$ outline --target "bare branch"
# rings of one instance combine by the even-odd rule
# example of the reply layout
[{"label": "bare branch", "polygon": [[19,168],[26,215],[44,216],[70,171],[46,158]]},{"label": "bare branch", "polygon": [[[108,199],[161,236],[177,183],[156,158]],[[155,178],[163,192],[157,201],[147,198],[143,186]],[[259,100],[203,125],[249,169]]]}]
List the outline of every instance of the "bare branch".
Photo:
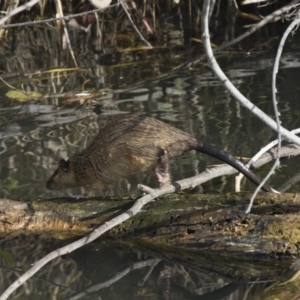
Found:
[{"label": "bare branch", "polygon": [[[249,169],[260,157],[271,149],[278,144],[278,140],[275,140],[273,141],[264,147],[251,158],[246,164],[246,165]],[[237,177],[236,175],[235,184],[235,190],[236,192],[240,192],[240,183],[242,179],[244,176],[241,172]],[[290,131],[294,134],[296,134],[300,133],[300,128]]]},{"label": "bare branch", "polygon": [[[150,194],[145,195],[137,200],[131,208],[113,219],[100,226],[88,235],[72,243],[54,251],[45,256],[34,264],[34,266],[17,279],[14,283],[9,286],[0,297],[0,300],[5,300],[19,287],[30,278],[46,264],[57,257],[67,254],[93,241],[109,230],[122,223],[138,213],[142,210],[143,206],[160,196],[177,191],[194,187],[213,178],[220,176],[237,173],[239,171],[228,165],[223,165],[221,166],[209,169],[202,173],[196,176],[175,182],[157,189],[146,188],[142,186],[143,190],[147,190]],[[280,156],[290,156],[299,155],[300,151],[300,146],[293,144],[287,146],[282,148],[280,152]],[[260,166],[262,161],[266,163],[272,160],[276,157],[276,152],[267,153],[256,163],[256,167]]]},{"label": "bare branch", "polygon": [[264,26],[277,18],[283,18],[283,14],[288,11],[292,8],[300,4],[298,4],[300,0],[293,0],[288,4],[280,8],[262,19],[261,21],[256,24],[251,26],[251,28],[244,33],[233,40],[221,46],[214,49],[214,53],[215,52],[219,51],[236,44],[242,40],[249,36]]},{"label": "bare branch", "polygon": [[[268,126],[277,132],[278,130],[277,123],[261,110],[257,107],[244,96],[240,92],[230,81],[224,73],[218,64],[215,58],[211,47],[210,40],[208,22],[209,4],[209,0],[205,0],[203,7],[202,22],[203,40],[204,46],[208,59],[210,66],[215,74],[220,80],[231,94],[245,107],[264,122]],[[280,127],[280,132],[286,139],[294,142],[300,145],[300,138],[293,134],[289,131],[281,126]]]},{"label": "bare branch", "polygon": [[279,115],[280,115],[277,109],[276,92],[277,94],[276,83],[276,74],[278,73],[279,65],[280,60],[283,48],[284,45],[288,36],[293,29],[300,23],[300,19],[298,18],[289,25],[284,34],[278,47],[278,51],[277,52],[273,70],[272,79],[272,95],[273,105],[276,121],[277,123],[278,141],[277,156],[275,161],[270,171],[269,172],[262,181],[255,191],[251,198],[249,205],[246,210],[246,214],[250,212],[253,204],[254,199],[256,196],[259,190],[265,183],[268,179],[275,171],[276,167],[280,164],[279,161],[279,156],[281,145],[281,141],[280,124]]}]

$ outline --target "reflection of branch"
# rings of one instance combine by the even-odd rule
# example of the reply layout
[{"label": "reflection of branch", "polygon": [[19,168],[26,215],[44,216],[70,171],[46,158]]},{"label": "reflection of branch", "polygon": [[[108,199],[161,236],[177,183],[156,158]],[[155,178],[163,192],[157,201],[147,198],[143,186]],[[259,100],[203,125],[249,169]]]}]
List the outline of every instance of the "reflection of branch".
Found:
[{"label": "reflection of branch", "polygon": [[159,262],[160,262],[160,259],[156,259],[159,261],[153,263],[154,264],[151,264],[149,269],[148,271],[140,281],[139,279],[138,286],[143,286],[152,272],[153,272],[153,270],[157,264]]},{"label": "reflection of branch", "polygon": [[[67,286],[59,284],[51,280],[44,278],[40,276],[36,276],[36,275],[32,278],[41,281],[58,288],[63,289],[66,291],[73,292],[74,292],[74,290]],[[24,272],[20,270],[14,268],[3,266],[5,265],[0,265],[0,269],[6,270],[8,271],[12,271],[19,274],[23,274]]]},{"label": "reflection of branch", "polygon": [[[12,284],[7,289],[0,297],[0,300],[6,300],[9,296],[12,293],[25,282],[30,278],[46,264],[52,260],[58,257],[69,253],[93,241],[109,230],[129,219],[141,211],[143,206],[160,196],[180,190],[192,188],[202,183],[219,176],[227,175],[237,173],[238,171],[232,167],[227,165],[221,165],[223,166],[209,169],[202,173],[196,176],[175,182],[157,189],[152,189],[139,184],[139,188],[149,193],[147,194],[137,200],[131,208],[123,213],[100,226],[88,235],[70,244],[56,250],[50,253],[35,263],[33,267],[26,272]],[[293,144],[281,148],[281,155],[286,156],[293,156],[300,153],[300,146]],[[261,159],[254,164],[256,166],[262,165],[261,161],[264,160],[264,164],[275,158],[275,154],[270,151],[266,154]]]},{"label": "reflection of branch", "polygon": [[135,263],[129,267],[120,272],[119,272],[113,277],[101,283],[91,286],[87,288],[83,291],[67,298],[69,300],[76,300],[86,296],[91,293],[94,292],[98,291],[101,289],[109,287],[109,286],[118,281],[132,271],[137,269],[141,269],[145,267],[150,266],[150,271],[152,271],[155,266],[160,262],[160,259],[154,258],[155,259],[150,259],[141,262]]},{"label": "reflection of branch", "polygon": [[282,192],[280,193],[283,193],[288,190],[293,186],[298,183],[299,183],[300,179],[300,175],[299,173],[295,175],[291,178],[290,178],[279,187],[278,190]]}]

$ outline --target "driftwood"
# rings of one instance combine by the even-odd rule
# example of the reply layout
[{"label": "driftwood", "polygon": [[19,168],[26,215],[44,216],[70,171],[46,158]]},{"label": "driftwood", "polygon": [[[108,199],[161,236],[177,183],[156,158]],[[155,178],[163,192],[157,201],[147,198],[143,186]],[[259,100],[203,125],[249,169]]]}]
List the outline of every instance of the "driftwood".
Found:
[{"label": "driftwood", "polygon": [[[84,236],[65,246],[51,252],[38,261],[3,293],[0,299],[5,299],[20,286],[51,260],[85,245],[101,236],[102,241],[109,236],[135,250],[141,250],[155,257],[194,266],[204,266],[205,272],[215,272],[235,281],[246,281],[252,278],[266,278],[277,275],[279,257],[288,258],[289,262],[297,255],[297,227],[292,226],[298,221],[294,214],[298,210],[297,195],[261,194],[251,216],[244,213],[250,194],[204,195],[176,194],[172,192],[193,187],[212,178],[237,171],[227,165],[210,169],[194,177],[178,181],[158,189],[153,189],[140,185],[148,194],[142,197],[138,196],[117,201],[117,199],[91,199],[87,201],[78,201],[66,199],[52,199],[52,201],[33,201],[29,203],[22,203],[5,199],[0,200],[0,206],[2,210],[0,229],[4,241],[14,235],[38,233],[41,238],[69,239],[80,236]],[[298,277],[298,271],[292,268],[290,273],[285,272],[291,265],[280,264],[282,275],[278,278],[281,283],[295,281]],[[282,148],[280,156],[298,155],[298,147],[288,145],[287,149]],[[272,265],[272,269],[266,265],[266,257]],[[266,155],[271,160],[273,155],[271,150]]]},{"label": "driftwood", "polygon": [[[290,215],[298,219],[292,214],[297,213],[298,207],[297,203],[299,196],[295,194],[284,194],[280,195],[265,193],[261,193],[256,199],[255,203],[260,205],[255,206],[251,215],[245,217],[243,213],[251,194],[240,193],[236,194],[198,195],[193,195],[185,193],[178,193],[161,197],[145,207],[143,212],[119,227],[127,231],[134,231],[146,235],[145,229],[153,228],[153,230],[162,224],[160,228],[171,227],[185,231],[181,225],[185,226],[191,230],[199,223],[195,230],[202,236],[206,230],[214,231],[222,229],[226,231],[226,235],[230,235],[227,227],[219,226],[224,218],[236,223],[234,216],[240,221],[245,230],[239,229],[244,236],[254,226],[256,218],[266,218],[267,225],[275,221],[280,223],[280,215],[284,216],[283,223]],[[0,234],[3,238],[15,233],[47,232],[55,238],[70,237],[79,234],[81,235],[88,232],[93,228],[130,208],[139,195],[134,195],[129,197],[117,198],[97,198],[81,201],[68,198],[32,201],[27,203],[5,199],[0,199]],[[201,181],[195,177],[189,179],[189,187],[204,181],[221,175],[237,173],[238,171],[227,165],[206,170],[201,175]],[[291,144],[281,148],[281,157],[290,157],[298,155],[300,151],[300,146]],[[276,150],[272,149],[266,153],[253,166],[258,167],[274,159]],[[298,177],[296,176],[279,189],[284,192],[294,181],[298,181]],[[184,218],[196,223],[182,223]],[[113,229],[114,235],[123,235]],[[137,227],[137,220],[144,220]],[[181,218],[180,224],[174,225]],[[145,221],[149,217],[149,224]],[[208,216],[212,220],[208,222]]]},{"label": "driftwood", "polygon": [[[192,249],[228,254],[248,258],[270,257],[286,255],[290,257],[297,254],[300,231],[297,226],[300,222],[300,217],[298,213],[300,209],[300,196],[296,194],[285,194],[281,195],[262,193],[257,197],[255,205],[250,215],[246,215],[244,211],[251,194],[244,193],[234,194],[200,195],[192,195],[180,193],[165,196],[147,205],[141,213],[110,231],[109,236],[140,244],[143,242]],[[21,203],[4,199],[0,199],[0,205],[2,213],[0,228],[0,233],[3,238],[7,238],[14,234],[43,232],[45,235],[60,239],[86,234],[96,227],[129,208],[135,200],[131,198],[119,201],[115,199],[94,199],[82,201],[69,201],[46,201],[27,203]]]}]

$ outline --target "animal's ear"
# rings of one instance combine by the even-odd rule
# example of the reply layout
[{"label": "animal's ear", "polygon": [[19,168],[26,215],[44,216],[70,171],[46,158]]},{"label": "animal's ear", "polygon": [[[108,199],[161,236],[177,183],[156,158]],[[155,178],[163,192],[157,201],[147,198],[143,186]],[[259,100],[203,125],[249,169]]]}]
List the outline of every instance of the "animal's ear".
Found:
[{"label": "animal's ear", "polygon": [[59,165],[62,171],[66,173],[67,171],[68,173],[69,165],[68,161],[67,161],[63,159],[62,158],[59,162]]}]

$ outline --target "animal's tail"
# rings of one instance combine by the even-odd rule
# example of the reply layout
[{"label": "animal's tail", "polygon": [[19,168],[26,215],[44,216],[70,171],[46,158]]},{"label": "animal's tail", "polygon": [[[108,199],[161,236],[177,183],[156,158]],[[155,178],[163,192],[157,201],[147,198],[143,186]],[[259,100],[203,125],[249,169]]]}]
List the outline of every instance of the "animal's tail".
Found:
[{"label": "animal's tail", "polygon": [[[201,141],[198,141],[198,145],[196,149],[194,149],[198,151],[207,154],[220,160],[230,165],[242,173],[250,180],[257,185],[261,184],[261,179],[257,176],[245,165],[240,161],[233,156],[228,153],[209,144]],[[279,193],[279,192],[272,188],[267,184],[265,184],[262,188],[265,192]]]}]

